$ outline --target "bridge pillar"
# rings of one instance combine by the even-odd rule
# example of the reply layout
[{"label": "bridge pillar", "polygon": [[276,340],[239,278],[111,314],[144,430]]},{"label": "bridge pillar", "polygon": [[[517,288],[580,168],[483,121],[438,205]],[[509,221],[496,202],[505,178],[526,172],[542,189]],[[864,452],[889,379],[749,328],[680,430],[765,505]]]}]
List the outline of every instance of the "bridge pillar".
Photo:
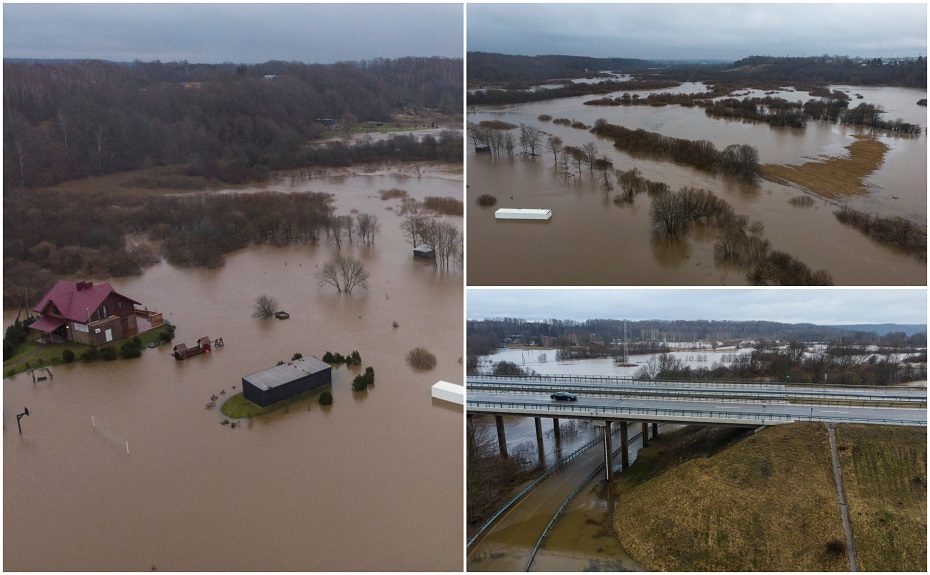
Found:
[{"label": "bridge pillar", "polygon": [[658,423],[653,421],[652,426],[652,436],[654,440],[658,435]]},{"label": "bridge pillar", "polygon": [[561,441],[560,426],[558,418],[553,418],[553,425],[555,441],[557,446],[559,446]]},{"label": "bridge pillar", "polygon": [[495,419],[498,439],[500,454],[502,458],[508,458],[506,439],[503,417],[500,415],[495,415]]},{"label": "bridge pillar", "polygon": [[644,421],[641,425],[642,429],[641,436],[642,434],[642,443],[643,447],[647,447],[649,443],[649,423]]},{"label": "bridge pillar", "polygon": [[629,465],[628,436],[628,423],[624,421],[619,422],[621,437],[621,460],[622,470],[625,472]]},{"label": "bridge pillar", "polygon": [[471,453],[476,453],[476,446],[474,429],[473,416],[472,414],[467,414],[467,426],[468,446]]},{"label": "bridge pillar", "polygon": [[612,444],[612,421],[606,421],[604,427],[605,462],[606,476],[606,481],[610,482],[612,479],[612,451],[613,453]]},{"label": "bridge pillar", "polygon": [[541,418],[539,417],[534,417],[535,429],[536,433],[538,456],[541,465],[545,464],[544,463],[544,448],[542,427]]}]

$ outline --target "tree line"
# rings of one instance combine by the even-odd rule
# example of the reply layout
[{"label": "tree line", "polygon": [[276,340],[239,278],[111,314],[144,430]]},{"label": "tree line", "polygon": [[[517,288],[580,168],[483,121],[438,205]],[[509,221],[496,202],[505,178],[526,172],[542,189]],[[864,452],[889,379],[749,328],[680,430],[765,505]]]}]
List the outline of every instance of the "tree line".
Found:
[{"label": "tree line", "polygon": [[926,379],[927,373],[926,363],[913,363],[899,360],[891,354],[880,356],[861,351],[856,354],[809,351],[802,342],[794,340],[783,346],[776,346],[771,341],[761,340],[755,343],[751,352],[735,355],[730,363],[722,362],[709,367],[692,367],[671,354],[663,354],[650,358],[634,376],[643,379],[684,379],[689,380],[712,379],[759,379],[795,383],[886,386]]},{"label": "tree line", "polygon": [[144,62],[120,63],[98,61],[4,62],[4,186],[41,187],[65,180],[165,164],[186,164],[194,172],[235,181],[266,170],[305,165],[314,160],[314,154],[305,155],[304,144],[324,134],[328,119],[342,119],[347,113],[359,121],[386,121],[399,112],[422,115],[435,112],[457,115],[462,103],[461,87],[462,59],[408,58],[320,65],[278,61],[252,65]]},{"label": "tree line", "polygon": [[754,147],[747,145],[733,145],[719,151],[710,141],[694,141],[666,136],[641,129],[632,130],[622,126],[610,124],[605,119],[598,119],[591,131],[595,134],[613,140],[615,147],[626,152],[646,154],[664,157],[709,172],[719,172],[752,182],[759,171],[758,152]]},{"label": "tree line", "polygon": [[[20,303],[25,289],[28,300],[34,303],[60,276],[81,275],[104,277],[136,275],[161,258],[180,266],[215,267],[223,265],[225,254],[253,243],[276,245],[317,242],[325,237],[371,245],[380,227],[375,216],[360,213],[354,217],[335,215],[330,194],[318,193],[291,194],[270,192],[233,194],[133,195],[118,192],[86,191],[75,193],[51,190],[7,191],[4,196],[4,303],[11,306]],[[351,220],[352,240],[347,240],[347,218]],[[128,242],[129,234],[140,236],[144,241]]]},{"label": "tree line", "polygon": [[505,317],[477,320],[468,320],[466,324],[467,351],[469,355],[489,355],[506,343],[513,342],[566,349],[571,346],[586,346],[596,350],[598,346],[609,346],[614,340],[622,340],[625,329],[628,342],[665,342],[775,340],[786,342],[792,340],[862,346],[875,345],[890,347],[927,347],[926,330],[907,333],[898,331],[881,334],[860,328],[855,329],[806,323],[793,324],[758,320],[735,321],[697,320],[626,320],[602,318],[579,321],[554,318],[536,321]]}]

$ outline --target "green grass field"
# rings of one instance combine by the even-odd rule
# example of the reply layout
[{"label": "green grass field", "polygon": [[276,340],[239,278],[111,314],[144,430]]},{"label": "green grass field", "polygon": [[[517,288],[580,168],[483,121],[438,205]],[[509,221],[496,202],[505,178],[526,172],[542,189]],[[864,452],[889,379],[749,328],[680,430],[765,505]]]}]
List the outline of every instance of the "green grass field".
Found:
[{"label": "green grass field", "polygon": [[[13,357],[3,363],[4,378],[32,369],[57,365],[64,363],[62,355],[65,349],[70,349],[75,355],[75,362],[80,361],[80,356],[89,347],[82,344],[72,342],[49,345],[38,344],[38,334],[35,334],[16,348]],[[161,333],[167,330],[167,325],[147,331],[139,335],[144,350],[150,343],[159,339]],[[129,338],[114,341],[108,344],[118,350]]]},{"label": "green grass field", "polygon": [[262,415],[274,411],[301,401],[306,399],[310,399],[320,395],[324,391],[329,390],[329,386],[328,386],[307,391],[282,401],[266,406],[261,406],[245,398],[241,392],[232,396],[223,403],[221,407],[221,412],[228,417],[234,419],[238,419],[249,418]]}]

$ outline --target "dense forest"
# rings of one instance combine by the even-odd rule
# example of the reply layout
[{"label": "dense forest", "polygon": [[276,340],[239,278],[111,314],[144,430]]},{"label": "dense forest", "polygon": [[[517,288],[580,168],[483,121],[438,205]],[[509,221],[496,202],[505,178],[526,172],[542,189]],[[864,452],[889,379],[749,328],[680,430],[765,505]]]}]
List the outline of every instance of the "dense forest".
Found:
[{"label": "dense forest", "polygon": [[583,78],[600,76],[602,71],[642,69],[655,64],[646,60],[619,58],[598,58],[578,56],[552,55],[529,56],[482,52],[468,52],[468,84],[489,83],[519,83],[529,85],[544,83],[549,80]]},{"label": "dense forest", "polygon": [[606,344],[623,338],[624,322],[628,340],[632,342],[663,342],[768,340],[868,344],[873,344],[891,347],[926,346],[926,329],[907,335],[905,328],[880,335],[861,326],[850,329],[839,326],[824,326],[812,324],[790,324],[767,321],[652,320],[634,321],[599,319],[580,321],[554,319],[542,321],[529,321],[513,318],[468,320],[466,329],[468,356],[490,354],[508,340],[518,343],[535,343],[564,347],[576,345],[589,345],[596,342]]},{"label": "dense forest", "polygon": [[927,62],[922,56],[912,59],[885,62],[880,58],[866,59],[841,56],[789,57],[750,56],[728,65],[688,66],[672,66],[661,70],[660,74],[665,77],[679,79],[683,81],[701,81],[711,84],[720,83],[767,84],[780,86],[800,84],[822,86],[829,84],[883,85],[925,88],[927,80]]},{"label": "dense forest", "polygon": [[[592,58],[552,55],[531,57],[484,53],[469,53],[468,79],[469,85],[495,84],[508,89],[478,91],[468,94],[469,105],[484,105],[539,101],[548,99],[631,90],[658,89],[686,82],[702,82],[708,85],[716,95],[724,95],[738,89],[749,87],[768,89],[789,86],[807,90],[823,90],[828,84],[883,85],[922,88],[926,86],[926,60],[922,57],[892,60],[852,58],[840,56],[786,57],[754,56],[724,64],[665,62],[616,58]],[[557,79],[595,77],[605,70],[629,74],[633,79],[627,82],[579,83],[548,89],[528,90],[524,88]]]},{"label": "dense forest", "polygon": [[185,164],[190,175],[201,175],[234,182],[260,177],[272,169],[286,169],[310,164],[348,161],[344,156],[328,159],[306,143],[324,135],[331,119],[341,123],[384,122],[401,113],[428,122],[443,116],[458,116],[462,105],[462,59],[407,58],[318,65],[276,61],[253,65],[144,62],[120,63],[97,61],[4,61],[4,187],[38,187],[76,178],[168,164]]}]

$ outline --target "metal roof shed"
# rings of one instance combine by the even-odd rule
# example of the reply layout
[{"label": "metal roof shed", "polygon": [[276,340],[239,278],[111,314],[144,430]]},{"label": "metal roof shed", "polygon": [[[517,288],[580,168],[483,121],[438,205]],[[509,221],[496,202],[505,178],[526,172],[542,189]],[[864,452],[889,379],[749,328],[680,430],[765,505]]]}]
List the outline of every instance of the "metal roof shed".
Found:
[{"label": "metal roof shed", "polygon": [[243,377],[242,382],[243,395],[247,399],[259,405],[266,406],[289,398],[299,394],[331,383],[331,366],[314,357],[306,357],[283,364]]}]

